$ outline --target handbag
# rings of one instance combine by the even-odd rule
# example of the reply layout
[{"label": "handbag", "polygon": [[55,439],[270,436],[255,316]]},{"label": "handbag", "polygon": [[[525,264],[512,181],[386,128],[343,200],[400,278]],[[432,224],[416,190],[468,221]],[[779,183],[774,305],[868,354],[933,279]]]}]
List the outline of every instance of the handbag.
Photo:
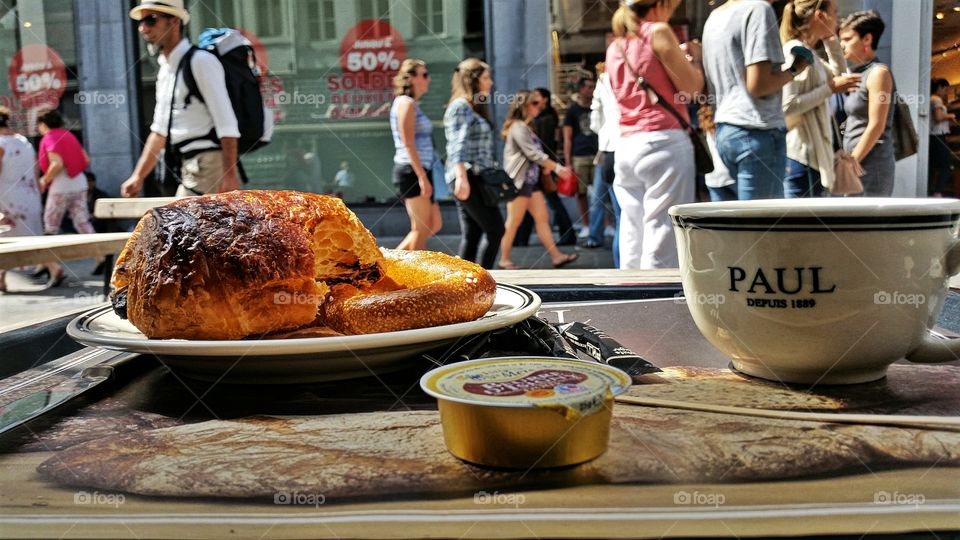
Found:
[{"label": "handbag", "polygon": [[616,42],[625,64],[636,80],[636,84],[649,93],[653,94],[657,102],[676,118],[682,127],[689,135],[694,152],[695,167],[697,175],[703,175],[713,172],[715,168],[712,156],[702,135],[667,101],[639,74],[627,58],[626,51],[620,38]]},{"label": "handbag", "polygon": [[565,176],[559,176],[557,182],[557,192],[561,195],[568,197],[575,197],[578,193],[578,181],[576,175],[572,174]]},{"label": "handbag", "polygon": [[[833,185],[827,187],[832,195],[852,195],[862,193],[864,189],[860,178],[865,172],[859,162],[848,152],[841,147],[835,153],[834,168],[835,176]],[[834,117],[833,122],[833,126],[837,135],[839,135],[839,127]]]},{"label": "handbag", "polygon": [[918,135],[913,123],[909,107],[897,92],[894,105],[893,130],[893,138],[895,153],[895,160],[899,161],[918,153],[919,141]]},{"label": "handbag", "polygon": [[862,193],[864,190],[860,177],[864,174],[864,170],[854,157],[843,149],[836,151],[834,168],[835,174],[834,184],[829,189],[830,193],[836,195],[852,195]]},{"label": "handbag", "polygon": [[478,175],[480,182],[480,194],[482,202],[487,206],[499,206],[500,203],[511,201],[517,197],[518,191],[515,186],[514,182],[504,170],[500,168],[488,168],[480,171]]},{"label": "handbag", "polygon": [[541,190],[544,194],[548,194],[557,192],[558,187],[556,182],[553,177],[553,173],[546,171],[542,171],[540,177],[540,186]]}]

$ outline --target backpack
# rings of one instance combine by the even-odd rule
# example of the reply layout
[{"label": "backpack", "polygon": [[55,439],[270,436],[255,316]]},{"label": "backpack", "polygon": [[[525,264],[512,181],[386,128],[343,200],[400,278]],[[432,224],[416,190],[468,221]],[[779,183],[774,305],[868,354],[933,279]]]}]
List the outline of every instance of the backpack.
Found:
[{"label": "backpack", "polygon": [[895,155],[895,159],[899,161],[918,153],[919,141],[918,135],[913,123],[909,107],[897,92],[895,99],[894,108],[893,128],[892,131]]},{"label": "backpack", "polygon": [[[207,28],[201,32],[198,45],[191,48],[184,58],[183,76],[188,93],[185,103],[189,104],[191,97],[195,97],[204,103],[204,98],[199,89],[190,64],[191,56],[198,50],[206,51],[217,57],[223,66],[227,91],[237,119],[240,136],[238,142],[238,155],[242,155],[261,148],[269,143],[272,137],[273,125],[273,115],[265,106],[259,83],[254,51],[251,43],[238,30],[227,28]],[[215,132],[210,135],[216,141]]]}]

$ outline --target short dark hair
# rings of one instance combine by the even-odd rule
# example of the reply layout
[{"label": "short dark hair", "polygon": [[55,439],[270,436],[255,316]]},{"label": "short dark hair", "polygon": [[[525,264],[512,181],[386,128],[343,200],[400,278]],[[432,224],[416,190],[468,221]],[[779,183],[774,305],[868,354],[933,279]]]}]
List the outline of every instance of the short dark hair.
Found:
[{"label": "short dark hair", "polygon": [[588,81],[595,82],[595,78],[591,75],[585,74],[577,78],[576,87],[578,91],[584,87]]},{"label": "short dark hair", "polygon": [[874,51],[878,49],[880,39],[885,29],[885,25],[879,13],[875,10],[853,12],[849,15],[841,22],[840,27],[841,30],[851,29],[857,33],[861,38],[867,35],[872,35],[872,40],[871,46]]},{"label": "short dark hair", "polygon": [[46,109],[38,112],[37,118],[37,122],[42,122],[49,128],[54,129],[64,127],[64,121],[60,113],[54,109]]},{"label": "short dark hair", "polygon": [[935,92],[943,88],[948,88],[951,86],[948,80],[941,78],[933,79],[931,83],[931,92]]},{"label": "short dark hair", "polygon": [[0,127],[4,128],[8,127],[9,121],[11,116],[11,112],[9,108],[4,106],[0,106]]}]

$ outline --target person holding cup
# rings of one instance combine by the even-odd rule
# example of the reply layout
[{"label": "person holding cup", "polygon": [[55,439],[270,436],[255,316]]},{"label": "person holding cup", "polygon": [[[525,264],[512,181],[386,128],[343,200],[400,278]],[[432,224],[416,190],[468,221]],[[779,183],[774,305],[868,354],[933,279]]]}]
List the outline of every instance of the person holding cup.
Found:
[{"label": "person holding cup", "polygon": [[755,0],[730,0],[711,12],[703,29],[703,65],[711,95],[715,100],[714,112],[718,151],[725,166],[736,181],[737,196],[740,200],[783,198],[783,183],[786,166],[786,125],[782,108],[782,88],[810,65],[804,55],[796,55],[793,64],[786,64],[777,30],[777,19],[770,2]]},{"label": "person holding cup", "polygon": [[865,196],[891,196],[894,190],[895,148],[893,139],[894,103],[896,92],[895,82],[889,67],[877,61],[876,53],[885,25],[878,12],[871,10],[852,13],[841,22],[839,35],[846,60],[855,67],[853,71],[861,75],[861,83],[846,99],[844,109],[847,115],[843,146],[860,164],[865,173],[861,178]]},{"label": "person holding cup", "polygon": [[[668,22],[681,0],[626,0],[613,16],[612,25],[616,38],[606,51],[606,70],[611,88],[619,104],[621,138],[615,152],[614,192],[621,209],[619,248],[620,268],[649,269],[678,267],[678,257],[667,211],[670,206],[694,200],[695,179],[694,152],[690,137],[674,113],[678,114],[689,124],[689,114],[681,93],[689,96],[703,89],[703,76],[700,66],[700,47],[692,42],[684,51]],[[658,101],[652,92],[637,81],[641,78],[669,103]],[[673,107],[672,113],[665,105]]]},{"label": "person holding cup", "polygon": [[860,74],[846,74],[847,65],[835,31],[838,23],[836,0],[793,0],[786,5],[781,24],[781,36],[785,58],[788,64],[793,64],[792,50],[799,46],[815,51],[821,42],[827,54],[827,62],[815,55],[813,65],[783,87],[783,110],[788,130],[786,137],[787,169],[784,185],[785,196],[789,198],[822,196],[827,188],[832,186],[835,178],[834,169],[833,129],[828,102],[833,93],[849,93],[859,86]]}]

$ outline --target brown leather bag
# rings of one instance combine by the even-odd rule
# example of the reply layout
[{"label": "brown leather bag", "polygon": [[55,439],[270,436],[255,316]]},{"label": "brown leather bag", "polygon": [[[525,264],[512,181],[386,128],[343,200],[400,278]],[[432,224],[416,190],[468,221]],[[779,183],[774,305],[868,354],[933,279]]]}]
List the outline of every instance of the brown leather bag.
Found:
[{"label": "brown leather bag", "polygon": [[557,190],[557,184],[553,177],[552,173],[542,169],[540,177],[540,187],[542,191],[546,194],[555,193]]}]

